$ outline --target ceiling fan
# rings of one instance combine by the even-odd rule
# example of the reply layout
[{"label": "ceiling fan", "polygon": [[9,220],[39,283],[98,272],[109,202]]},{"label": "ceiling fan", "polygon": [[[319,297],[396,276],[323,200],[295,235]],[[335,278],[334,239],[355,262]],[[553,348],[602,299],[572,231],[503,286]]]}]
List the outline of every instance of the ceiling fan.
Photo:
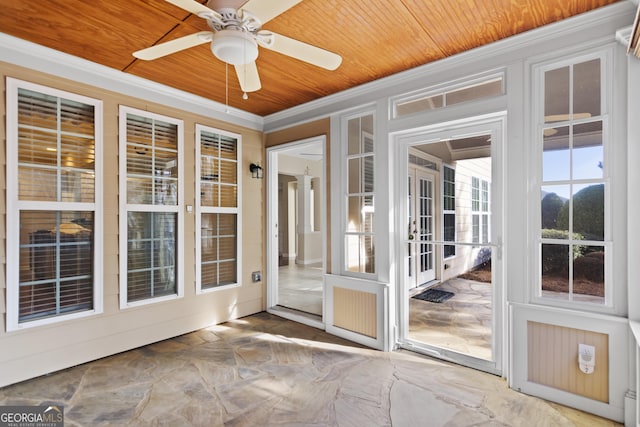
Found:
[{"label": "ceiling fan", "polygon": [[245,93],[260,90],[261,84],[255,61],[258,56],[258,46],[274,51],[329,70],[335,70],[341,63],[342,59],[339,55],[309,44],[275,33],[262,29],[262,25],[294,6],[303,0],[249,0],[238,9],[233,6],[234,1],[224,0],[208,0],[211,8],[193,0],[164,0],[206,20],[212,31],[203,31],[176,39],[134,52],[132,56],[144,60],[152,60],[205,43],[210,42],[213,54],[222,61],[234,66],[241,88]]}]

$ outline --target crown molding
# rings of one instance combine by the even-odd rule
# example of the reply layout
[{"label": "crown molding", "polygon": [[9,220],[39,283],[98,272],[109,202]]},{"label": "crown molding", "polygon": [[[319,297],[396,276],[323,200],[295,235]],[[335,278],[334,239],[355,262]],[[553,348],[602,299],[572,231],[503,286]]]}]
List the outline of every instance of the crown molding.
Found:
[{"label": "crown molding", "polygon": [[166,105],[240,126],[255,130],[262,131],[264,119],[260,116],[182,91],[139,77],[43,46],[2,33],[0,33],[0,60],[5,62],[108,90]]}]

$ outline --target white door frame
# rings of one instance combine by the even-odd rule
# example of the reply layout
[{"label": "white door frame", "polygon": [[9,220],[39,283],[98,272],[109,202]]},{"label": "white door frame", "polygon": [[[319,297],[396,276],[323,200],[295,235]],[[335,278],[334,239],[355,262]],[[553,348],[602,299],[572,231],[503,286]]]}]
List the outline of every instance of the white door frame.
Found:
[{"label": "white door frame", "polygon": [[[505,302],[506,296],[504,278],[504,252],[502,246],[504,229],[503,225],[504,191],[503,177],[505,168],[503,164],[506,126],[506,113],[500,112],[482,116],[436,124],[391,135],[391,150],[394,174],[394,203],[396,207],[395,228],[400,231],[395,234],[396,261],[397,269],[396,280],[398,327],[397,345],[414,351],[435,356],[439,358],[496,374],[501,374],[508,371],[503,364],[506,359],[507,344]],[[408,339],[409,303],[407,287],[409,279],[405,257],[406,253],[406,234],[407,202],[408,153],[411,146],[488,133],[492,135],[491,153],[492,159],[492,190],[491,243],[487,246],[492,246],[496,256],[492,263],[493,287],[493,299],[492,304],[493,316],[492,351],[493,361],[487,361]]]},{"label": "white door frame", "polygon": [[410,253],[412,261],[411,272],[414,276],[411,288],[416,288],[423,284],[436,280],[438,277],[436,252],[433,247],[431,253],[431,267],[428,274],[420,271],[421,266],[420,249],[421,242],[419,230],[420,212],[420,182],[425,179],[431,183],[431,240],[438,240],[438,235],[437,231],[438,223],[437,219],[433,213],[436,212],[437,200],[439,193],[437,184],[439,175],[435,170],[430,170],[417,166],[410,168],[408,176],[411,180],[412,192],[412,204],[408,205],[412,216],[408,231],[412,239],[410,245]]},{"label": "white door frame", "polygon": [[267,195],[266,199],[267,221],[267,232],[266,241],[267,245],[266,268],[266,294],[267,312],[301,323],[318,328],[324,329],[324,320],[326,316],[326,297],[323,284],[323,312],[321,322],[304,314],[278,308],[278,252],[279,248],[278,235],[278,155],[294,148],[302,148],[306,146],[320,144],[322,151],[322,175],[320,179],[320,185],[323,190],[321,200],[321,216],[320,220],[322,235],[322,271],[326,273],[327,234],[326,223],[326,202],[328,195],[326,184],[326,135],[319,136],[270,147],[266,151],[266,181]]}]

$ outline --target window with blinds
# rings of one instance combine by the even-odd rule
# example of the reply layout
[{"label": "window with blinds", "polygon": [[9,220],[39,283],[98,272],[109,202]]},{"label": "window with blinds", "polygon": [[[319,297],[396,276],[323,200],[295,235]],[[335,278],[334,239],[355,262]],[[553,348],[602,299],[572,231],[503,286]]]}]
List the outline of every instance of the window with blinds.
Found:
[{"label": "window with blinds", "polygon": [[240,136],[197,124],[196,129],[197,187],[196,208],[197,222],[196,227],[197,239],[200,243],[196,250],[197,264],[197,291],[200,292],[237,284],[239,275],[239,241],[238,237],[239,211],[239,192],[240,170],[238,163],[240,148]]},{"label": "window with blinds", "polygon": [[121,218],[127,219],[120,224],[120,236],[126,236],[126,241],[121,238],[121,270],[127,274],[120,274],[125,281],[121,285],[121,303],[123,307],[165,298],[174,298],[182,295],[182,289],[178,280],[180,255],[181,193],[181,169],[182,121],[126,107],[120,107],[120,177],[127,177],[121,181]]},{"label": "window with blinds", "polygon": [[345,234],[346,254],[345,259],[347,271],[361,273],[375,273],[375,237],[374,222],[375,214],[374,201],[375,197],[374,186],[374,122],[373,113],[347,120],[347,167],[346,174],[348,178],[347,189],[347,213]]},{"label": "window with blinds", "polygon": [[101,123],[101,102],[39,85],[7,79],[7,232],[8,322],[9,328],[46,322],[63,316],[80,313],[94,313],[101,310],[101,292],[96,282],[96,229],[101,217],[99,213],[100,185],[98,159]]}]

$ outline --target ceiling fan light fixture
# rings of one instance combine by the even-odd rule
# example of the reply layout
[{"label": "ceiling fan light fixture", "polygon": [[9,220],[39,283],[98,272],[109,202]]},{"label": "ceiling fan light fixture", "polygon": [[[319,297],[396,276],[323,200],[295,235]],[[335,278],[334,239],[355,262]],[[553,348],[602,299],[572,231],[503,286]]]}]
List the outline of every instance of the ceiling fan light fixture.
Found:
[{"label": "ceiling fan light fixture", "polygon": [[216,32],[211,43],[211,49],[214,55],[223,62],[233,65],[239,65],[254,62],[258,56],[258,47],[256,42],[252,35],[248,34],[243,31],[227,29]]}]

